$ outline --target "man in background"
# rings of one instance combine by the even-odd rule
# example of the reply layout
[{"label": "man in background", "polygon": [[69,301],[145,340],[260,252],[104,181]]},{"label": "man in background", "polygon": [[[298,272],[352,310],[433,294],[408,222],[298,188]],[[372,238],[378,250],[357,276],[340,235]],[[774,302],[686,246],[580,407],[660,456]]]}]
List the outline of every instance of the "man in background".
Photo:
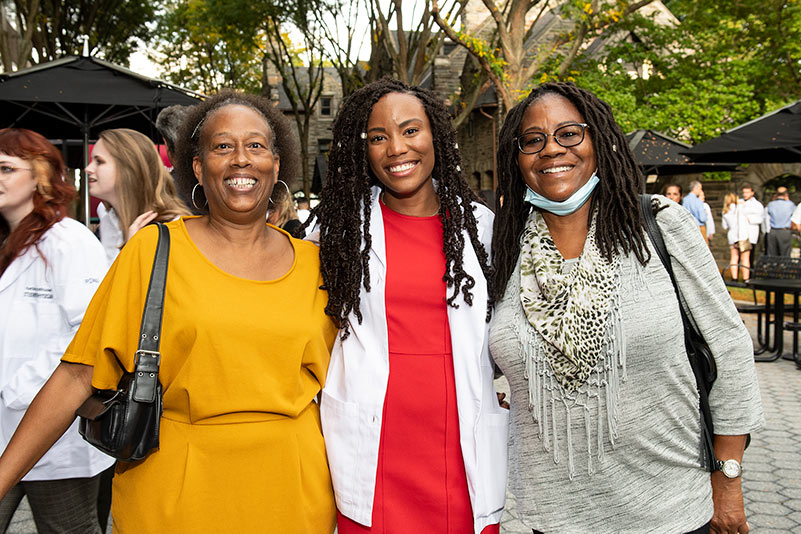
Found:
[{"label": "man in background", "polygon": [[686,195],[682,201],[682,205],[690,212],[696,221],[705,240],[707,240],[706,227],[707,217],[703,201],[699,198],[703,193],[702,184],[698,181],[694,181],[690,183],[689,188],[690,192]]},{"label": "man in background", "polygon": [[301,223],[305,223],[308,218],[310,214],[310,207],[309,200],[305,196],[301,196],[296,199],[297,213],[299,219]]},{"label": "man in background", "polygon": [[[176,105],[164,108],[158,115],[156,121],[156,128],[163,139],[167,149],[167,154],[171,166],[169,170],[172,176],[177,154],[175,152],[179,133],[184,120],[190,110],[190,106]],[[193,209],[190,192],[184,191],[177,187],[179,196],[186,206],[194,213],[197,211]]]},{"label": "man in background", "polygon": [[791,252],[792,244],[791,225],[791,221],[795,208],[795,204],[789,200],[789,194],[787,188],[782,186],[778,188],[776,198],[767,205],[766,212],[768,219],[768,233],[766,238],[767,246],[767,255],[789,257]]}]

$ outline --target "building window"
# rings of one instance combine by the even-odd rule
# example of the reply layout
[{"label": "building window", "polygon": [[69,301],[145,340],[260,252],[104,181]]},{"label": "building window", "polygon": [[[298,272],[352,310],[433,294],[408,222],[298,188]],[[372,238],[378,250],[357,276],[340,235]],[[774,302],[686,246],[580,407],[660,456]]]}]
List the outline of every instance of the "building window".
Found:
[{"label": "building window", "polygon": [[326,117],[332,116],[333,109],[333,97],[329,96],[322,96],[320,99],[320,115]]}]

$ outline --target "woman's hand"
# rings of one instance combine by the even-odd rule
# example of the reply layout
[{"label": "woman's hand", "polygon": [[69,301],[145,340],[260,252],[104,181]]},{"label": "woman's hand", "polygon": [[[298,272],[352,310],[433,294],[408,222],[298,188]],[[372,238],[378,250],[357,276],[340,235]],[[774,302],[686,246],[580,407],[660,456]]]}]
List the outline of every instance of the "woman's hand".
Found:
[{"label": "woman's hand", "polygon": [[496,393],[498,400],[499,404],[502,408],[509,409],[510,407],[509,403],[504,400],[507,394],[503,393]]},{"label": "woman's hand", "polygon": [[154,220],[158,216],[157,212],[151,210],[142,214],[135,219],[129,227],[127,235],[129,241],[132,236],[142,228]]},{"label": "woman's hand", "polygon": [[711,522],[710,532],[714,534],[747,534],[750,530],[745,513],[742,491],[741,478],[729,479],[720,471],[716,471],[711,474],[713,493],[714,512]]},{"label": "woman's hand", "polygon": [[[721,471],[717,470],[711,473],[711,479],[713,494],[714,513],[711,521],[710,532],[714,534],[746,534],[751,530],[746,520],[742,491],[741,477],[729,479]],[[741,463],[747,439],[747,435],[722,435],[714,434],[714,451],[717,458],[723,460],[734,459]]]}]

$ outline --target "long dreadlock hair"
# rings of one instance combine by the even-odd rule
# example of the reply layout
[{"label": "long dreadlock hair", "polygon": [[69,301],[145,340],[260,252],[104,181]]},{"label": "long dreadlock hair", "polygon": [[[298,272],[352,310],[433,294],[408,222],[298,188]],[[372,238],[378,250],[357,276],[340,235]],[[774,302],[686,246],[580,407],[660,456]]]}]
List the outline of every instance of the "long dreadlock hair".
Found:
[{"label": "long dreadlock hair", "polygon": [[499,133],[498,168],[499,191],[497,196],[493,238],[493,259],[494,281],[491,286],[493,301],[500,301],[516,263],[520,249],[520,238],[532,206],[524,203],[525,185],[518,164],[518,148],[515,138],[519,134],[524,113],[531,104],[546,94],[554,94],[564,97],[574,105],[589,126],[597,165],[597,175],[600,180],[591,201],[590,216],[597,208],[596,236],[599,252],[609,262],[621,251],[625,254],[632,252],[643,266],[650,260],[650,253],[646,245],[643,227],[644,222],[639,205],[642,177],[622,130],[614,119],[611,107],[591,93],[568,82],[543,84],[532,91],[527,98],[510,110]]},{"label": "long dreadlock hair", "polygon": [[369,117],[375,103],[387,93],[413,94],[423,105],[432,130],[435,161],[431,177],[435,181],[440,203],[439,215],[443,228],[443,247],[446,263],[443,279],[452,292],[447,299],[448,305],[456,307],[455,300],[460,292],[468,305],[472,305],[472,290],[476,280],[463,269],[464,235],[461,231],[466,230],[488,284],[492,281],[489,256],[479,240],[472,202],[481,202],[469,188],[461,173],[462,162],[448,109],[432,92],[418,87],[411,87],[397,80],[385,78],[357,90],[345,100],[333,126],[333,138],[328,156],[328,169],[320,203],[314,210],[310,219],[316,216],[320,226],[320,256],[322,277],[330,298],[325,312],[336,320],[346,337],[349,333],[348,317],[352,312],[361,324],[360,285],[370,292],[369,258],[372,241],[370,228],[371,208],[371,187],[380,183],[372,171],[368,160],[367,141],[361,134],[366,131]]}]

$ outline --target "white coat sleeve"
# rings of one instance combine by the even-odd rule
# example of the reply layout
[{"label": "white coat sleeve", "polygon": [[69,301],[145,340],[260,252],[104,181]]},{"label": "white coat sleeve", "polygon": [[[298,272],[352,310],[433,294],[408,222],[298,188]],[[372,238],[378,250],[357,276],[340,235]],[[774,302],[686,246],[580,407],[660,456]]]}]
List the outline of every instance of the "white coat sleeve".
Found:
[{"label": "white coat sleeve", "polygon": [[764,217],[764,208],[762,204],[758,202],[748,202],[745,204],[746,208],[746,215],[748,223],[752,225],[761,225],[763,221]]},{"label": "white coat sleeve", "polygon": [[88,231],[89,237],[69,242],[57,247],[47,258],[48,274],[53,277],[53,293],[58,305],[60,323],[51,327],[58,332],[42,332],[37,352],[16,371],[2,391],[2,400],[7,408],[20,410],[27,409],[35,396],[56,368],[64,351],[79,327],[87,307],[107,270],[107,259],[103,248]]}]

